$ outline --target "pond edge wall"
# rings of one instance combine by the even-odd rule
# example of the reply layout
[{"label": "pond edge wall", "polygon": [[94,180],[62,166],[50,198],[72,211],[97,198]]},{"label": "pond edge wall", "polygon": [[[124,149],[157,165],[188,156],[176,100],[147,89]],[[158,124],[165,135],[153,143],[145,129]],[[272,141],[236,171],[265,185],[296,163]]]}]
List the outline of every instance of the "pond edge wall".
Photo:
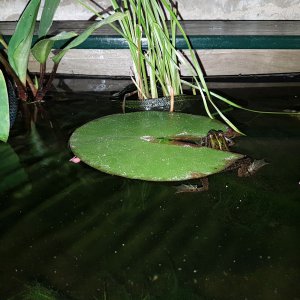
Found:
[{"label": "pond edge wall", "polygon": [[[260,74],[293,73],[300,72],[300,21],[201,21],[184,21],[183,25],[194,46],[200,58],[207,76]],[[71,49],[63,59],[57,73],[66,74],[112,76],[130,76],[132,65],[127,43],[118,36],[107,26],[96,32],[78,49]],[[66,30],[80,32],[89,25],[90,21],[56,21],[53,26],[51,34]],[[17,22],[0,22],[0,32],[8,42],[14,31]],[[31,56],[30,61],[30,71],[39,72],[39,66]],[[186,46],[182,37],[178,34],[177,47],[185,51]],[[48,62],[48,70],[51,69],[52,61]],[[182,75],[189,75],[184,69]]]}]

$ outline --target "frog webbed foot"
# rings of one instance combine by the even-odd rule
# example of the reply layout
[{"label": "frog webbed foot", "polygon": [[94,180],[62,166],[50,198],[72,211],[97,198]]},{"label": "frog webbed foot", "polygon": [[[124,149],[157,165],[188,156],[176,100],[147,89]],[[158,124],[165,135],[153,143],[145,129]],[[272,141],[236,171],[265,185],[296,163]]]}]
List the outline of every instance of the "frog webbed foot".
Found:
[{"label": "frog webbed foot", "polygon": [[208,191],[209,187],[209,181],[208,177],[202,177],[204,178],[200,178],[201,186],[197,188],[199,188],[199,191]]},{"label": "frog webbed foot", "polygon": [[257,160],[256,159],[252,160],[250,158],[246,158],[242,160],[238,169],[238,176],[241,177],[246,177],[251,176],[256,173],[259,169],[268,164],[269,163],[264,160],[265,159]]},{"label": "frog webbed foot", "polygon": [[251,159],[249,158],[245,158],[240,161],[239,166],[237,172],[237,173],[239,177],[246,177],[251,176],[251,173],[249,171],[249,167],[251,164]]},{"label": "frog webbed foot", "polygon": [[200,181],[201,185],[184,184],[175,187],[176,189],[176,193],[184,193],[203,192],[208,190],[209,186],[209,182],[207,177],[203,177],[205,178],[200,178]]}]

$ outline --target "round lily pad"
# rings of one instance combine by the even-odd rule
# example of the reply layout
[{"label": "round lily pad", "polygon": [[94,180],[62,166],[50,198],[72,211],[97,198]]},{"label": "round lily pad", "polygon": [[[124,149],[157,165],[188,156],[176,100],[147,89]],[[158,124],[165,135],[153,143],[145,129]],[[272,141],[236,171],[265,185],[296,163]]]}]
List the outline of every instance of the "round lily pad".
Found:
[{"label": "round lily pad", "polygon": [[180,138],[192,140],[203,137],[212,129],[225,131],[229,128],[220,122],[206,117],[187,114],[150,111],[109,115],[90,122],[75,130],[70,139],[70,146],[74,154],[87,164],[101,171],[111,174],[129,178],[153,181],[178,181],[204,177],[223,170],[244,155],[221,151],[205,147],[197,147],[184,143],[175,142]]}]

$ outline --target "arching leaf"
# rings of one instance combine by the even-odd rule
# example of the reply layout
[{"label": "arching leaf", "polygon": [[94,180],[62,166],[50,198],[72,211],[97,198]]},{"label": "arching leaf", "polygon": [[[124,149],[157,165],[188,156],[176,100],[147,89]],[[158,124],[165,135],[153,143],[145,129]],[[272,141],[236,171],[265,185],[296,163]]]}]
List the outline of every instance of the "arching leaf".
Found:
[{"label": "arching leaf", "polygon": [[44,64],[47,60],[51,50],[52,49],[55,42],[55,41],[62,40],[66,40],[74,37],[78,35],[74,32],[61,32],[61,33],[57,35],[50,38],[44,39],[36,43],[32,49],[32,53],[35,58],[39,63]]},{"label": "arching leaf", "polygon": [[39,38],[44,36],[47,35],[48,32],[53,22],[53,18],[56,11],[60,3],[60,0],[45,0],[45,2],[41,18],[39,26],[39,30],[38,35]]},{"label": "arching leaf", "polygon": [[95,23],[89,27],[76,38],[71,42],[62,50],[56,55],[51,59],[55,62],[57,65],[66,53],[69,50],[75,47],[76,47],[82,43],[96,30],[105,25],[109,24],[113,22],[121,19],[125,17],[126,15],[122,13],[118,12],[117,12],[100,21]]},{"label": "arching leaf", "polygon": [[25,86],[26,81],[26,77],[29,57],[31,48],[32,41],[35,25],[37,15],[40,5],[40,0],[31,0],[25,9],[20,18],[17,24],[16,29],[9,43],[8,52],[8,56],[9,62],[12,67],[20,79]]}]

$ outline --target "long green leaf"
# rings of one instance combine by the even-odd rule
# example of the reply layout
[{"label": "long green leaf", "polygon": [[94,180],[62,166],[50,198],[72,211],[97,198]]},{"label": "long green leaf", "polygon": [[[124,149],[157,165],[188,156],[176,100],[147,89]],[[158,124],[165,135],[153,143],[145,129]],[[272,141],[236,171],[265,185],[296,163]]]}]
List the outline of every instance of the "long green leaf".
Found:
[{"label": "long green leaf", "polygon": [[7,141],[9,134],[10,121],[9,120],[9,109],[8,96],[6,84],[5,79],[1,70],[0,71],[0,141],[7,142]]},{"label": "long green leaf", "polygon": [[122,13],[118,12],[102,20],[96,23],[95,23],[89,27],[76,38],[71,42],[62,50],[56,55],[51,59],[55,62],[54,63],[58,64],[63,57],[67,52],[69,50],[79,45],[85,41],[93,32],[103,26],[111,23],[115,21],[123,19],[126,15]]},{"label": "long green leaf", "polygon": [[53,18],[56,11],[60,3],[60,0],[45,0],[45,2],[41,18],[39,27],[39,31],[38,34],[39,38],[45,36],[48,32],[53,22]]},{"label": "long green leaf", "polygon": [[[215,98],[224,102],[232,107],[251,112],[262,114],[281,115],[300,115],[300,112],[294,112],[274,111],[265,111],[250,109],[242,106],[220,95],[214,92],[210,92],[211,96],[212,96]],[[184,80],[181,80],[183,84],[184,84],[195,89],[199,89],[200,88],[196,85],[191,83]],[[202,91],[205,92],[205,91],[202,87]]]},{"label": "long green leaf", "polygon": [[300,113],[298,112],[291,112],[269,111],[265,111],[255,110],[243,107],[232,101],[214,92],[211,92],[211,95],[216,98],[224,102],[233,107],[243,110],[256,113],[264,114],[283,115],[300,115]]},{"label": "long green leaf", "polygon": [[25,86],[26,78],[28,63],[32,41],[35,25],[37,15],[40,5],[40,0],[31,0],[25,9],[17,24],[16,29],[9,43],[8,52],[9,63]]},{"label": "long green leaf", "polygon": [[[148,53],[148,59],[145,54],[146,53],[141,52],[139,47],[141,40],[140,34],[139,33],[141,24],[138,24],[137,17],[137,8],[133,1],[137,0],[130,0],[130,9],[132,13],[132,17],[129,10],[127,1],[122,2],[123,5],[122,8],[116,0],[111,0],[112,6],[115,11],[120,12],[120,11],[125,13],[127,17],[119,20],[120,29],[112,23],[109,24],[112,28],[126,40],[129,46],[131,57],[133,61],[133,68],[132,70],[135,78],[134,83],[138,86],[138,90],[142,93],[144,98],[148,98],[149,93],[149,88],[147,79],[147,75],[146,60],[149,60],[149,56],[152,63],[154,63],[151,53]],[[76,0],[77,2],[91,12],[96,15],[101,19],[104,17],[101,15],[89,5],[80,0]],[[150,71],[150,84],[156,87],[155,72],[155,68],[152,64]],[[144,26],[141,27],[145,30]],[[153,90],[152,87],[150,89]]]},{"label": "long green leaf", "polygon": [[[213,117],[210,111],[208,106],[207,101],[202,88],[198,80],[194,70],[191,65],[187,60],[182,54],[181,52],[177,51],[176,53],[178,57],[179,60],[186,66],[196,83],[196,86],[191,86],[194,88],[196,87],[200,92],[201,96],[206,112],[209,117],[213,119]],[[182,80],[181,81],[182,83],[188,85],[190,85]]]},{"label": "long green leaf", "polygon": [[[166,0],[160,0],[165,8],[168,12],[172,21],[176,22],[177,27],[182,34],[183,37],[188,47],[190,53],[190,57],[192,65],[195,69],[202,85],[207,95],[207,97],[210,102],[212,101],[211,97],[210,92],[206,84],[204,77],[201,67],[199,64],[196,56],[189,40],[185,32],[172,8],[173,7],[169,4],[171,3]],[[208,116],[212,117],[210,114]]]},{"label": "long green leaf", "polygon": [[61,32],[61,33],[57,35],[50,38],[44,39],[36,43],[32,49],[32,53],[35,58],[39,63],[44,64],[47,60],[51,50],[52,49],[55,42],[56,41],[62,40],[66,40],[74,37],[78,35],[77,33],[73,32]]}]

